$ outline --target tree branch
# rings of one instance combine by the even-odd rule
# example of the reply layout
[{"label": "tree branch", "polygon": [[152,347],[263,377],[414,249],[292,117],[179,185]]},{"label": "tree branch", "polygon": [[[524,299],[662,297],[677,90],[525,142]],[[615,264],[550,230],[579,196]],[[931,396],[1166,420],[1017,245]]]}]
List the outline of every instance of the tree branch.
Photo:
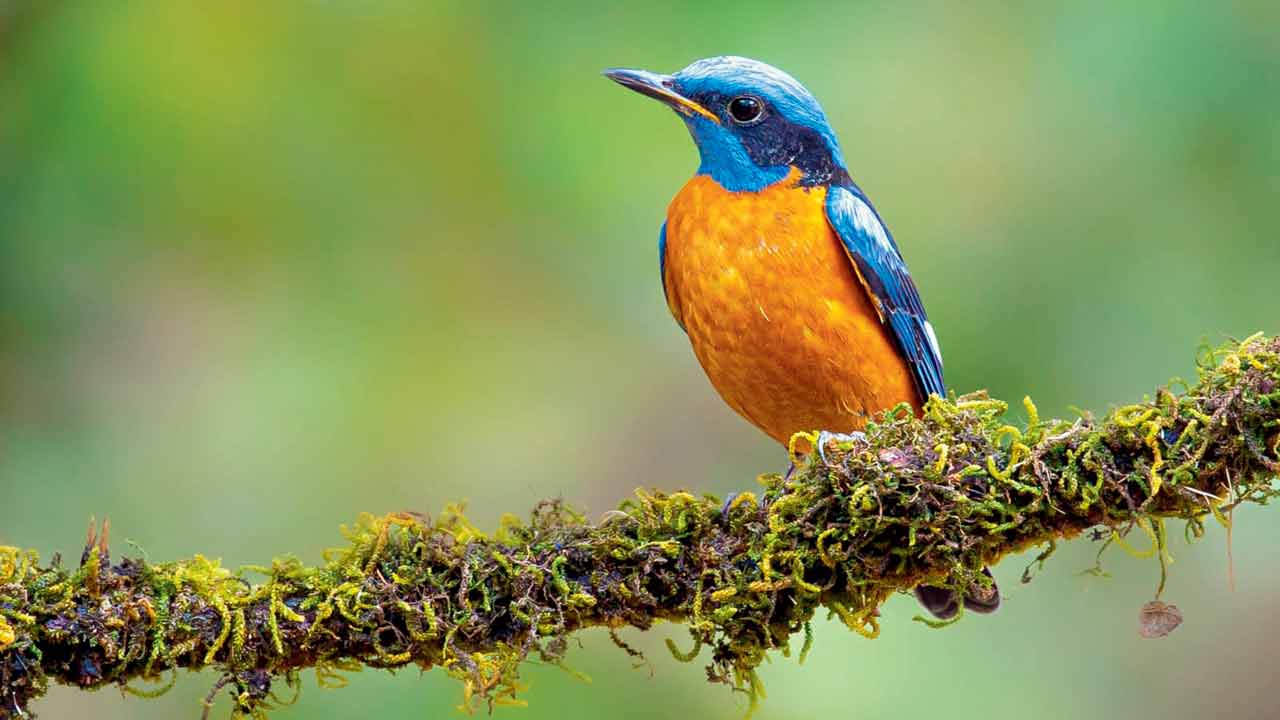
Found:
[{"label": "tree branch", "polygon": [[[786,652],[819,607],[826,607],[860,635],[877,636],[879,604],[925,580],[961,588],[980,578],[979,570],[1011,553],[1099,528],[1122,534],[1139,527],[1163,545],[1165,519],[1183,519],[1187,534],[1200,536],[1207,517],[1222,519],[1239,503],[1269,501],[1280,473],[1280,340],[1259,337],[1200,354],[1198,383],[1111,411],[1104,419],[1041,420],[1028,399],[1026,425],[1007,425],[1005,404],[980,394],[930,402],[918,420],[905,406],[885,414],[867,429],[867,438],[800,458],[793,476],[763,475],[761,491],[730,499],[642,490],[593,524],[557,500],[541,502],[526,521],[505,517],[496,533],[483,534],[452,506],[435,520],[404,514],[362,518],[345,532],[348,544],[314,568],[288,557],[232,572],[201,556],[168,564],[110,557],[106,529],[89,539],[77,570],[39,562],[35,552],[0,548],[0,719],[22,717],[53,681],[87,688],[161,678],[169,670],[214,667],[235,699],[237,713],[260,716],[276,702],[273,688],[297,685],[298,670],[314,668],[323,685],[339,683],[344,668],[440,667],[463,683],[466,707],[520,702],[519,664],[532,653],[558,663],[570,633],[590,626],[648,628],[660,619],[687,624],[695,642],[685,659],[710,646],[709,676],[756,694],[756,669],[770,650]],[[800,434],[794,442],[807,447],[815,437]]]}]

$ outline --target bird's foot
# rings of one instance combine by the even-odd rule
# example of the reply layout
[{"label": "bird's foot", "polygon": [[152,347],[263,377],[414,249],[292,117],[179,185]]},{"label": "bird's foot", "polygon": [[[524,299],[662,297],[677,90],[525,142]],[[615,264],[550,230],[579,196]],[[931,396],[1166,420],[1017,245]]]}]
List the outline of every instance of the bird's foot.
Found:
[{"label": "bird's foot", "polygon": [[727,522],[729,517],[729,512],[733,502],[739,494],[738,492],[729,492],[725,497],[725,498],[720,509],[720,516],[723,521]]},{"label": "bird's foot", "polygon": [[825,465],[828,461],[825,452],[826,445],[830,442],[834,442],[838,444],[866,443],[867,439],[865,433],[859,431],[847,434],[837,433],[833,433],[826,431],[821,431],[818,435],[816,447],[819,456]]}]

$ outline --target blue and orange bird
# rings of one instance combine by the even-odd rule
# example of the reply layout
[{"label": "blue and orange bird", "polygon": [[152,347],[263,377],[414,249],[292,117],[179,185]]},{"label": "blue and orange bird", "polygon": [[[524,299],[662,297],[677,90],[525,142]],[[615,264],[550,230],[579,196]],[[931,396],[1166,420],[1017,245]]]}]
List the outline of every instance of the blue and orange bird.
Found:
[{"label": "blue and orange bird", "polygon": [[[628,88],[665,103],[682,117],[701,155],[697,173],[672,200],[659,236],[660,273],[667,304],[714,387],[731,408],[784,446],[794,433],[819,428],[854,432],[864,427],[871,415],[905,401],[918,410],[931,394],[946,394],[938,340],[895,240],[864,192],[852,181],[836,138],[817,99],[795,79],[770,65],[746,58],[727,56],[699,60],[673,75],[621,68],[606,70],[606,76]],[[956,615],[960,604],[979,612],[993,612],[1000,603],[994,584],[975,584],[963,598],[939,587],[921,586],[915,591],[924,608],[943,619]],[[849,437],[824,433],[818,442],[819,453],[829,440]]]}]

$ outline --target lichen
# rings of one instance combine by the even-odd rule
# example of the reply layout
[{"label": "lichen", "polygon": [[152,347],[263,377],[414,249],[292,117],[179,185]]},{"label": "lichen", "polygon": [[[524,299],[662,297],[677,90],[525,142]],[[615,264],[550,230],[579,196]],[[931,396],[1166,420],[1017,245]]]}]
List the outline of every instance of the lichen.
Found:
[{"label": "lichen", "polygon": [[[439,667],[461,683],[463,710],[525,702],[519,668],[530,655],[561,665],[570,633],[588,627],[606,627],[620,648],[635,654],[614,632],[623,627],[647,629],[660,619],[687,625],[690,649],[669,645],[674,657],[690,662],[708,649],[707,676],[746,692],[753,705],[764,693],[756,670],[771,652],[790,655],[792,639],[803,632],[802,659],[812,641],[811,620],[821,608],[868,639],[881,633],[878,609],[887,598],[925,581],[960,588],[982,580],[981,568],[1036,545],[1045,547],[1023,575],[1042,565],[1059,541],[1098,527],[1109,544],[1122,544],[1134,528],[1151,539],[1150,556],[1166,563],[1166,520],[1181,521],[1188,538],[1200,537],[1209,517],[1228,526],[1235,505],[1270,501],[1280,469],[1280,341],[1258,337],[1200,353],[1198,382],[1113,410],[1101,419],[1043,420],[1030,400],[1024,401],[1027,423],[1011,424],[1005,404],[980,393],[930,401],[919,418],[905,405],[882,414],[866,428],[866,437],[808,453],[818,434],[802,433],[793,440],[794,473],[761,475],[759,489],[730,499],[642,489],[594,523],[559,500],[540,502],[525,520],[506,515],[495,533],[486,534],[453,505],[435,519],[410,514],[364,515],[343,531],[347,543],[312,568],[291,557],[234,572],[205,557],[159,564],[136,558],[113,559],[105,537],[91,533],[79,565],[72,570],[18,548],[0,547],[0,719],[22,717],[52,682],[91,688],[114,683],[138,696],[164,692],[177,669],[213,668],[220,676],[208,703],[225,687],[239,716],[258,717],[288,702],[274,695],[281,683],[296,692],[299,671],[311,667],[324,687],[345,685],[344,674],[363,668]],[[137,680],[165,685],[140,690]]]}]

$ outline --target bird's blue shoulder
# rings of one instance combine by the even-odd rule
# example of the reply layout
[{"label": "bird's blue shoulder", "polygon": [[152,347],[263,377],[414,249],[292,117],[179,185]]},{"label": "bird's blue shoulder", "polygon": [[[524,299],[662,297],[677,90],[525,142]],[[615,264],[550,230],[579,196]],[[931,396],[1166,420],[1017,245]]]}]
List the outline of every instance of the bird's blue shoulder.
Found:
[{"label": "bird's blue shoulder", "polygon": [[881,320],[890,327],[899,349],[909,364],[922,399],[931,394],[945,395],[942,359],[935,332],[926,315],[919,293],[897,246],[886,226],[864,193],[853,182],[829,186],[825,206],[827,218],[839,237],[879,312]]}]

